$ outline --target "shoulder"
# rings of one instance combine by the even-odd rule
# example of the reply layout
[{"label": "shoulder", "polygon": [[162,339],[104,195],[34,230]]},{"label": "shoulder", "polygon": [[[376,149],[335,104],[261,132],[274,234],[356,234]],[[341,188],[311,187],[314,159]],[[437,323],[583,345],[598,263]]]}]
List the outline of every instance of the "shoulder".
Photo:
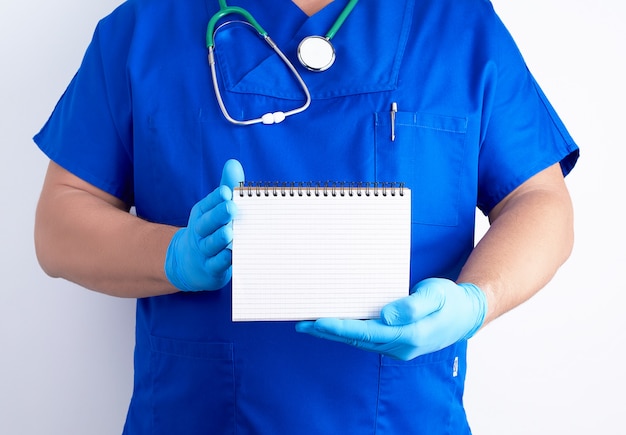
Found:
[{"label": "shoulder", "polygon": [[480,26],[490,25],[497,16],[492,3],[488,0],[428,0],[429,8],[436,10],[441,14],[443,20],[450,21],[461,24],[468,25],[482,25]]},{"label": "shoulder", "polygon": [[103,47],[111,47],[111,50],[142,50],[142,47],[151,46],[158,43],[162,44],[177,38],[187,38],[190,32],[203,34],[203,29],[208,21],[208,13],[205,0],[188,0],[184,1],[168,0],[127,0],[99,22],[96,31],[96,35]]},{"label": "shoulder", "polygon": [[100,26],[112,25],[153,24],[170,21],[177,17],[188,16],[207,15],[206,0],[189,0],[184,2],[173,0],[127,0],[120,5],[112,12],[100,21]]},{"label": "shoulder", "polygon": [[407,7],[412,9],[413,22],[411,31],[414,35],[428,38],[431,44],[456,41],[464,46],[468,43],[475,45],[488,45],[495,40],[501,38],[503,34],[504,27],[493,6],[489,0],[406,0]]},{"label": "shoulder", "polygon": [[407,6],[412,8],[413,20],[411,30],[413,38],[427,40],[428,44],[446,48],[453,51],[458,50],[497,50],[503,37],[506,37],[508,32],[498,16],[490,0],[407,0]]}]

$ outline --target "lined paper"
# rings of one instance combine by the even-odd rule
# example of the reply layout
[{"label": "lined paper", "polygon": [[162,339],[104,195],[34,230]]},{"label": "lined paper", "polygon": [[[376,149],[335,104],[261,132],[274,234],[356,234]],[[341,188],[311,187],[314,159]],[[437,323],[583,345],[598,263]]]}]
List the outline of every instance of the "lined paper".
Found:
[{"label": "lined paper", "polygon": [[407,295],[409,288],[410,238],[410,189],[403,188],[401,196],[398,192],[376,195],[291,195],[270,190],[253,192],[244,187],[235,189],[234,200],[239,210],[233,226],[232,321],[291,320],[305,320],[329,317],[361,319],[378,318],[382,307],[389,302]]}]

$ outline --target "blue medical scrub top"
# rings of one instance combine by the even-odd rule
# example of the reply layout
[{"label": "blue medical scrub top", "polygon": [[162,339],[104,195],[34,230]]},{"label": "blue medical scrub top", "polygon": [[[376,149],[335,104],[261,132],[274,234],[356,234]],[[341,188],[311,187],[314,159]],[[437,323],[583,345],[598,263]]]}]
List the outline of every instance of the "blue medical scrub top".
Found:
[{"label": "blue medical scrub top", "polygon": [[[475,208],[488,213],[501,199],[534,174],[559,161],[566,175],[577,161],[578,149],[527,69],[515,45],[487,0],[408,0],[360,2],[335,37],[336,63],[325,73],[312,73],[297,65],[297,45],[304,36],[325,34],[347,1],[336,0],[310,19],[289,0],[231,0],[229,5],[247,7],[297,67],[309,87],[313,100],[308,110],[277,125],[240,127],[229,124],[218,109],[210,78],[205,41],[206,22],[218,9],[218,0],[129,0],[100,22],[80,69],[35,141],[50,158],[74,174],[134,206],[139,218],[184,227],[192,206],[218,185],[225,160],[235,158],[242,162],[248,180],[291,181],[325,180],[356,181],[403,181],[412,189],[411,285],[428,276],[455,279],[473,247]],[[231,295],[229,286],[219,291],[176,294],[137,300],[134,390],[124,432],[130,434],[469,434],[462,402],[466,365],[466,341],[406,363],[294,332],[293,322],[231,323]],[[221,29],[216,36],[219,80],[227,107],[235,118],[245,119],[300,106],[305,96],[274,53],[244,25],[234,24]],[[390,108],[397,101],[396,140],[391,141]]]}]

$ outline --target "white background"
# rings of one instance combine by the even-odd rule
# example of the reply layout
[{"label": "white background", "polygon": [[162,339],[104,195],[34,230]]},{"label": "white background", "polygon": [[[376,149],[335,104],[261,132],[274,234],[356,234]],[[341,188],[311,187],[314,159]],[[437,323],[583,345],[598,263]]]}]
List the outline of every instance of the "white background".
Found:
[{"label": "white background", "polygon": [[[573,255],[550,285],[531,301],[491,324],[471,341],[466,405],[474,433],[483,435],[526,434],[624,434],[626,363],[622,350],[626,342],[626,323],[622,294],[626,289],[622,276],[626,263],[626,234],[623,215],[624,181],[620,171],[626,156],[623,128],[626,123],[626,13],[622,1],[540,0],[511,1],[495,0],[494,5],[514,36],[532,71],[582,149],[581,159],[568,181],[575,204],[577,241]],[[39,270],[34,253],[32,235],[35,207],[47,162],[31,141],[32,135],[42,126],[78,66],[97,20],[112,10],[121,0],[86,1],[82,0],[43,1],[3,0],[0,4],[0,190],[0,268],[3,284],[0,288],[0,434],[120,434],[132,386],[134,301],[110,298],[80,288],[65,281],[50,279]]]}]

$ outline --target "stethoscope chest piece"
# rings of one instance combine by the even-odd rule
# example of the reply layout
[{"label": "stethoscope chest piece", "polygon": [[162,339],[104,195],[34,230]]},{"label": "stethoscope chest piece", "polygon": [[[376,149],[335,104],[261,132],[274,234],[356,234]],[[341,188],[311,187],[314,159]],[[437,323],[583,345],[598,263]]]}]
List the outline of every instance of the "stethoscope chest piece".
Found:
[{"label": "stethoscope chest piece", "polygon": [[328,38],[320,36],[308,36],[301,41],[298,47],[298,56],[299,60],[304,67],[311,71],[317,72],[321,72],[325,71],[331,67],[335,60],[335,51],[333,46]]}]

